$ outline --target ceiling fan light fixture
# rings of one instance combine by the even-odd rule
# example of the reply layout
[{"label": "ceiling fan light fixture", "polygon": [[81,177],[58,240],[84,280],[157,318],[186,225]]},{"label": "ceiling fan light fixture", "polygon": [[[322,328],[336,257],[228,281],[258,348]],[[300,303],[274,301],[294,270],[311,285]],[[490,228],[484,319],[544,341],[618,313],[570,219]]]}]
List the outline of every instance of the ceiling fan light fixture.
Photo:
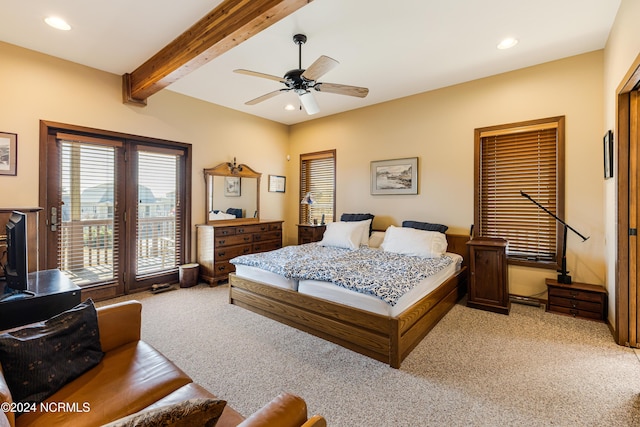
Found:
[{"label": "ceiling fan light fixture", "polygon": [[285,110],[289,111],[293,111],[297,108],[292,104],[286,104],[284,108]]},{"label": "ceiling fan light fixture", "polygon": [[319,112],[319,107],[313,95],[309,91],[305,91],[298,94],[300,101],[308,115],[312,115]]}]

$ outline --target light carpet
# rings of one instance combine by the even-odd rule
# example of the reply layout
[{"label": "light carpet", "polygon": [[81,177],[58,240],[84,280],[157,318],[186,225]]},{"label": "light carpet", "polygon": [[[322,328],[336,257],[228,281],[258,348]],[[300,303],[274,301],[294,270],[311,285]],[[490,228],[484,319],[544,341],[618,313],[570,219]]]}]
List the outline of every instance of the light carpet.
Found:
[{"label": "light carpet", "polygon": [[140,293],[103,302],[98,305],[135,298],[143,303],[143,338],[172,360],[195,380],[243,414],[249,415],[282,391],[298,394],[306,400],[310,414],[322,414],[332,426],[640,426],[640,362],[634,350],[616,345],[605,324],[547,313],[541,308],[514,304],[509,316],[472,309],[460,303],[451,310],[403,362],[400,370],[228,303],[227,285],[212,288],[201,285],[158,294]]}]

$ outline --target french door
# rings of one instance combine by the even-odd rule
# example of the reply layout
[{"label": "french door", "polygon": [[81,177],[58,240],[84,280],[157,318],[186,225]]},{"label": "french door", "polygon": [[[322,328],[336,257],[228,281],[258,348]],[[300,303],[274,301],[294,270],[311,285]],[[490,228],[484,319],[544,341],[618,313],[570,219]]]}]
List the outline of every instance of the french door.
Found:
[{"label": "french door", "polygon": [[187,219],[190,215],[185,202],[187,195],[188,147],[184,144],[136,140],[126,135],[92,133],[64,130],[49,126],[46,130],[46,142],[41,142],[41,157],[43,150],[46,160],[46,183],[41,182],[41,203],[46,209],[41,226],[41,241],[45,242],[43,255],[45,268],[58,268],[83,289],[83,297],[102,299],[147,288],[155,283],[176,282],[178,269],[188,255],[189,237]]}]

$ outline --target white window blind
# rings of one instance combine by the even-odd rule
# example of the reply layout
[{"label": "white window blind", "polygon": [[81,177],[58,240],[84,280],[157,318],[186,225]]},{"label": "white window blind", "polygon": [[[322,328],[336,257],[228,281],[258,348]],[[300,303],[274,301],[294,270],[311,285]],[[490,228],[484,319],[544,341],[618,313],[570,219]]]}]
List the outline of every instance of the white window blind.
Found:
[{"label": "white window blind", "polygon": [[137,264],[136,273],[138,277],[154,273],[178,268],[180,257],[180,229],[179,188],[178,181],[180,160],[180,155],[168,152],[138,151],[138,184],[136,227],[137,253],[136,260]]},{"label": "white window blind", "polygon": [[118,258],[118,242],[119,232],[114,216],[117,211],[117,201],[114,194],[115,172],[115,147],[107,144],[87,143],[81,141],[59,140],[61,156],[61,200],[60,225],[58,245],[58,254],[61,270],[80,286],[86,286],[115,280]]}]

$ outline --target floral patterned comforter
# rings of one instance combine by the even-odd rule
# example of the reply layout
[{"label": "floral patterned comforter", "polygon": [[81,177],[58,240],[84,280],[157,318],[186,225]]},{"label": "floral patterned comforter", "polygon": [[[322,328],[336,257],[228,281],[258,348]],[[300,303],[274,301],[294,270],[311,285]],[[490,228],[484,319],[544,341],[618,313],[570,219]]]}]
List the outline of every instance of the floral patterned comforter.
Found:
[{"label": "floral patterned comforter", "polygon": [[399,298],[424,279],[436,273],[455,261],[446,254],[439,258],[423,258],[386,252],[381,250],[363,247],[356,250],[320,246],[316,242],[297,246],[289,246],[273,251],[240,256],[231,260],[232,264],[254,266],[278,274],[290,279],[303,280],[316,280],[330,282],[350,290],[375,296],[394,306]]}]

